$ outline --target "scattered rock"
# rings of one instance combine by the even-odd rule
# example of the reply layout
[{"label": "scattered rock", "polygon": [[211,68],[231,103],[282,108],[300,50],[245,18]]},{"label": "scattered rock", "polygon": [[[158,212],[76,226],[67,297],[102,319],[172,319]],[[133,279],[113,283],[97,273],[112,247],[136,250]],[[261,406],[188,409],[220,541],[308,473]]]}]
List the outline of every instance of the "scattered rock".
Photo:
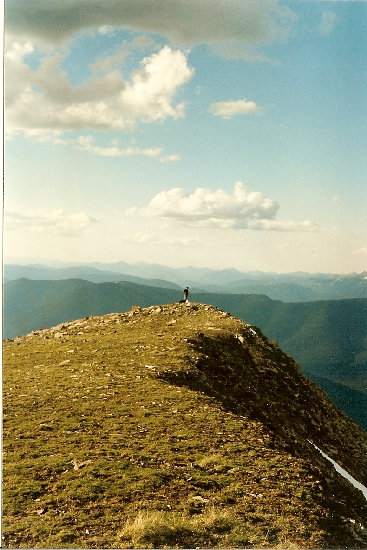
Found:
[{"label": "scattered rock", "polygon": [[78,470],[92,463],[92,460],[87,460],[80,462],[75,459],[73,459],[70,461],[73,466],[74,471],[75,470]]}]

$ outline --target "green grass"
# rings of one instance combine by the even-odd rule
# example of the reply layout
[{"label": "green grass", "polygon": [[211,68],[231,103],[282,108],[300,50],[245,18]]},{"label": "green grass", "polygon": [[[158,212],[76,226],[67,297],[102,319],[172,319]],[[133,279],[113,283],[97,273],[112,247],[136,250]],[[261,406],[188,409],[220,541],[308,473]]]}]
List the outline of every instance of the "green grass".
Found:
[{"label": "green grass", "polygon": [[[337,477],[330,469],[325,473],[322,459],[299,443],[296,451],[281,431],[270,428],[278,415],[256,417],[257,406],[275,398],[280,375],[290,381],[291,375],[301,384],[300,372],[293,362],[259,335],[256,339],[249,336],[243,351],[234,335],[248,330],[243,323],[214,308],[194,305],[190,308],[174,305],[97,318],[86,319],[4,343],[3,404],[3,547],[68,548],[172,547],[326,547],[337,543],[361,545],[342,517],[361,518],[365,509],[354,491],[342,493]],[[252,406],[250,399],[241,397],[241,385],[251,379],[259,398]],[[364,444],[360,433],[347,423],[351,438],[356,437],[358,445]],[[347,452],[357,464],[355,448],[350,445]],[[312,388],[305,382],[306,399],[310,398]],[[336,428],[337,415],[331,407],[330,414]],[[284,361],[283,372],[274,361]],[[278,406],[289,406],[287,397]],[[232,394],[238,396],[233,401],[225,399]]]}]

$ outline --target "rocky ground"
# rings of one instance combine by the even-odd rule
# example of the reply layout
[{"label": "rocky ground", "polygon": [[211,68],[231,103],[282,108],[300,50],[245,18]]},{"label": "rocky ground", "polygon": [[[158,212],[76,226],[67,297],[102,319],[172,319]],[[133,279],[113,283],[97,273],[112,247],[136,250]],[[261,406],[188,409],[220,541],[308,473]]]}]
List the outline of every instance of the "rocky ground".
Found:
[{"label": "rocky ground", "polygon": [[326,395],[303,376],[297,364],[257,329],[214,307],[201,304],[167,304],[70,322],[4,343],[3,412],[3,547],[58,547],[99,548],[143,547],[252,547],[304,548],[367,547],[366,503],[361,493],[346,482],[307,440],[314,442],[358,479],[366,484],[367,434],[347,418],[327,399]]}]

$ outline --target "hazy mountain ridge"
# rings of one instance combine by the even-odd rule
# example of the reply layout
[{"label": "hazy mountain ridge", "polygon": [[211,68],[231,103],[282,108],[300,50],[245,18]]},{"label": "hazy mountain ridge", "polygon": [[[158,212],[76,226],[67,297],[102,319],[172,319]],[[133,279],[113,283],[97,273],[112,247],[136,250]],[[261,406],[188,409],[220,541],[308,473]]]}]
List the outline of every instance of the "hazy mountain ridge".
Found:
[{"label": "hazy mountain ridge", "polygon": [[102,270],[89,266],[71,266],[62,268],[58,268],[39,265],[31,265],[27,266],[14,264],[9,264],[4,266],[4,276],[5,282],[22,278],[27,278],[33,280],[53,280],[78,279],[82,279],[97,283],[106,282],[113,282],[123,280],[140,284],[145,284],[153,287],[170,288],[180,289],[179,285],[162,279],[152,279],[106,270]]},{"label": "hazy mountain ridge", "polygon": [[343,275],[338,274],[280,273],[243,272],[233,269],[216,270],[205,268],[188,267],[184,268],[172,268],[156,264],[128,264],[124,261],[111,264],[95,263],[84,265],[57,267],[51,267],[39,265],[23,265],[7,264],[4,269],[5,281],[13,280],[17,278],[26,278],[39,280],[50,279],[80,278],[95,282],[112,282],[116,280],[124,280],[152,286],[157,286],[165,288],[177,288],[189,285],[194,289],[200,289],[211,292],[227,293],[264,294],[273,299],[289,302],[309,301],[329,299],[367,298],[367,273]]},{"label": "hazy mountain ridge", "polygon": [[5,546],[94,547],[298,547],[365,547],[367,540],[366,501],[308,441],[312,441],[362,483],[367,483],[367,434],[335,407],[323,392],[304,377],[296,363],[263,335],[260,330],[212,306],[191,303],[161,305],[70,322],[4,343],[4,491],[3,532]]}]

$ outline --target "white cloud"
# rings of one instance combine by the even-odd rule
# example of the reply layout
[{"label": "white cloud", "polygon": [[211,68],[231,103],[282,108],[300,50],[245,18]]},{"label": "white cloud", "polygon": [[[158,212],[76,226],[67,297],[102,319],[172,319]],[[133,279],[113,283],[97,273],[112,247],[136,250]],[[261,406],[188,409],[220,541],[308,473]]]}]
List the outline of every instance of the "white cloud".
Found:
[{"label": "white cloud", "polygon": [[74,145],[78,150],[86,151],[99,156],[112,157],[146,156],[152,158],[162,158],[162,148],[149,148],[129,147],[122,149],[115,145],[108,147],[102,147],[94,145],[92,136],[80,136],[75,140],[71,140],[70,143]]},{"label": "white cloud", "polygon": [[[31,50],[31,45],[22,47],[14,43],[6,56],[6,126],[8,132],[26,132],[30,130],[68,130],[90,128],[101,130],[119,130],[129,128],[139,121],[145,123],[162,120],[171,117],[175,119],[184,116],[184,107],[182,103],[174,104],[174,98],[179,88],[191,79],[194,70],[188,67],[185,55],[179,50],[173,50],[166,45],[159,52],[143,59],[140,68],[131,74],[130,80],[124,80],[120,72],[115,70],[102,75],[95,74],[75,88],[71,85],[60,66],[66,56],[59,52],[44,58],[38,68],[33,71],[24,61],[22,57]],[[108,60],[107,65],[117,60],[115,55],[114,60]],[[102,65],[96,69],[102,69],[105,58]]]},{"label": "white cloud", "polygon": [[173,218],[212,225],[229,226],[240,225],[242,220],[254,218],[262,219],[266,218],[270,219],[274,217],[279,205],[275,200],[267,198],[261,193],[247,190],[245,185],[241,182],[236,182],[232,196],[223,190],[212,190],[198,187],[193,193],[188,194],[181,188],[176,188],[158,193],[151,201],[146,210],[153,215],[169,218]]},{"label": "white cloud", "polygon": [[193,193],[187,193],[181,188],[174,188],[158,193],[145,208],[139,209],[135,207],[127,210],[125,214],[135,216],[140,213],[146,216],[158,217],[198,227],[216,227],[225,229],[232,228],[244,228],[258,230],[295,231],[301,230],[306,231],[315,229],[317,225],[311,221],[299,222],[274,220],[280,205],[277,201],[265,196],[261,192],[248,190],[242,182],[237,182],[234,187],[232,195],[221,189],[213,190],[198,187]]},{"label": "white cloud", "polygon": [[134,72],[132,76],[132,82],[127,84],[121,95],[121,104],[128,110],[129,115],[146,121],[164,119],[169,116],[175,118],[183,117],[184,111],[184,104],[179,104],[173,107],[172,102],[174,96],[178,88],[190,80],[194,71],[187,66],[187,61],[185,56],[180,50],[172,51],[171,47],[166,46],[157,53],[144,59],[142,63],[144,67],[140,70]]},{"label": "white cloud", "polygon": [[157,160],[162,163],[171,162],[176,162],[180,160],[180,155],[175,154],[164,156],[162,147],[143,148],[130,146],[123,149],[119,148],[118,146],[104,147],[93,145],[91,139],[90,141],[91,136],[81,136],[76,140],[72,140],[71,142],[77,149],[88,152],[98,156],[111,157],[128,157],[143,156]]},{"label": "white cloud", "polygon": [[250,220],[247,225],[248,229],[260,230],[285,231],[312,231],[317,229],[319,225],[314,222],[310,221],[298,222],[290,221],[268,220]]},{"label": "white cloud", "polygon": [[367,247],[363,247],[359,249],[353,251],[352,254],[356,256],[367,256]]},{"label": "white cloud", "polygon": [[225,119],[229,119],[236,114],[240,114],[247,115],[261,112],[261,108],[257,106],[255,102],[246,100],[245,98],[240,100],[219,102],[211,104],[210,110],[214,115],[219,116]]},{"label": "white cloud", "polygon": [[114,29],[123,27],[162,35],[185,44],[205,43],[210,44],[222,44],[226,42],[248,44],[270,42],[284,39],[296,18],[295,14],[288,8],[275,0],[184,0],[106,0],[102,6],[100,0],[66,0],[50,3],[43,0],[34,0],[26,2],[18,2],[14,0],[8,0],[6,14],[6,26],[9,32],[37,41],[43,45],[60,43],[67,40],[80,31],[109,33]]},{"label": "white cloud", "polygon": [[69,142],[63,137],[63,133],[61,130],[43,129],[35,128],[37,129],[31,129],[26,128],[22,129],[16,129],[8,130],[6,137],[7,140],[12,140],[15,136],[19,135],[23,135],[28,138],[41,143],[52,143],[58,145],[65,145]]},{"label": "white cloud", "polygon": [[189,237],[178,238],[162,237],[159,236],[155,233],[136,233],[136,234],[129,236],[122,237],[122,241],[132,243],[159,246],[179,247],[198,246],[203,244],[196,239]]},{"label": "white cloud", "polygon": [[181,159],[180,155],[176,154],[172,154],[164,156],[163,156],[159,158],[160,162],[163,163],[177,162],[178,161]]},{"label": "white cloud", "polygon": [[93,135],[81,135],[76,138],[66,138],[60,130],[36,129],[31,130],[27,129],[21,132],[15,132],[7,138],[11,140],[13,136],[21,133],[27,137],[41,143],[51,143],[58,145],[70,146],[78,150],[98,156],[107,157],[129,157],[142,156],[157,160],[161,163],[177,162],[182,158],[177,154],[171,154],[165,155],[162,147],[155,147],[145,148],[128,146],[124,148],[120,148],[116,140],[111,140],[111,146],[104,147],[95,145]]},{"label": "white cloud", "polygon": [[328,11],[326,11],[322,13],[320,26],[319,27],[320,34],[325,36],[330,34],[334,29],[336,25],[337,21],[337,17],[335,13]]},{"label": "white cloud", "polygon": [[72,213],[67,213],[62,209],[58,209],[51,212],[46,212],[38,210],[33,210],[26,212],[21,212],[13,210],[9,210],[5,212],[5,226],[7,230],[15,230],[19,228],[27,228],[27,231],[35,233],[45,233],[55,235],[71,237],[78,236],[91,225],[98,221],[84,212]]}]

